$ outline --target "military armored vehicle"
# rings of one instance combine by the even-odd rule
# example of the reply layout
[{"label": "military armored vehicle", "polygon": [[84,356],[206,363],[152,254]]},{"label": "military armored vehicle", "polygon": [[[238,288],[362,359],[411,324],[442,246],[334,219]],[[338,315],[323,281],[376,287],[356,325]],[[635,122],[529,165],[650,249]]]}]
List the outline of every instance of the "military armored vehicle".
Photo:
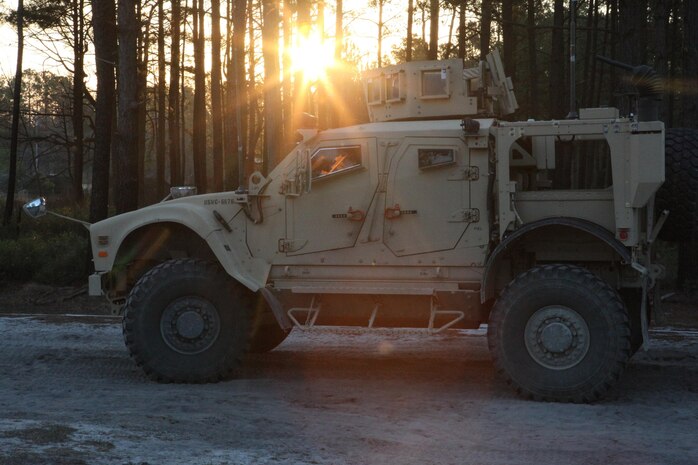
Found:
[{"label": "military armored vehicle", "polygon": [[[88,280],[91,295],[104,295],[123,316],[123,336],[133,358],[152,379],[164,382],[214,382],[234,375],[246,351],[271,351],[292,331],[310,331],[331,326],[353,326],[370,332],[389,328],[415,328],[431,334],[487,324],[489,345],[496,370],[523,397],[557,401],[592,401],[604,395],[619,378],[628,358],[646,342],[651,291],[663,268],[652,261],[652,246],[667,214],[654,214],[654,195],[664,180],[664,125],[641,111],[623,116],[614,108],[581,109],[576,119],[508,122],[504,118],[518,108],[511,80],[505,76],[497,51],[474,68],[465,68],[461,60],[412,62],[370,71],[363,78],[371,122],[349,127],[299,130],[302,140],[269,174],[251,173],[244,190],[196,195],[190,187],[174,188],[163,202],[89,225],[96,273]],[[560,173],[556,165],[566,158],[578,164],[590,157],[610,168],[607,178]],[[38,201],[28,208],[35,213],[46,207]]]}]

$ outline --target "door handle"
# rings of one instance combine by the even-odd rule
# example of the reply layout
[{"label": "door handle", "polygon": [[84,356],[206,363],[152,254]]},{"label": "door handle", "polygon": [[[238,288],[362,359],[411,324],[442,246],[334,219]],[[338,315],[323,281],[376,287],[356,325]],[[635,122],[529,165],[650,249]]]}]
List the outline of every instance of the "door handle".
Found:
[{"label": "door handle", "polygon": [[385,210],[384,217],[389,220],[392,220],[398,218],[403,215],[412,214],[417,214],[417,210],[401,210],[400,204],[396,204],[392,207],[387,207]]},{"label": "door handle", "polygon": [[364,220],[365,216],[365,213],[361,210],[355,210],[350,207],[349,208],[347,212],[347,218],[351,221],[355,221],[359,222]]},{"label": "door handle", "polygon": [[339,214],[333,214],[331,218],[340,219],[347,219],[351,221],[355,221],[360,222],[365,219],[365,212],[361,210],[355,210],[350,206],[347,213]]}]

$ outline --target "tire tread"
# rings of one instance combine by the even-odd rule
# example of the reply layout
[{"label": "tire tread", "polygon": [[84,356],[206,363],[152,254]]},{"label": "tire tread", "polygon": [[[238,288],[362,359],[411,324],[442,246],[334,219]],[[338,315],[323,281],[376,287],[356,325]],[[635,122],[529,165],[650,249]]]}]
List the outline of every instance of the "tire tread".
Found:
[{"label": "tire tread", "polygon": [[[574,265],[556,264],[537,266],[523,273],[513,280],[502,292],[491,313],[488,328],[488,344],[496,372],[521,397],[532,400],[574,403],[587,403],[599,400],[616,384],[624,370],[631,353],[630,332],[629,321],[625,307],[617,292],[600,278],[586,269]],[[501,335],[499,330],[502,326],[509,310],[513,307],[516,294],[533,283],[561,278],[569,279],[581,286],[587,286],[608,302],[612,318],[619,337],[618,351],[606,355],[613,360],[602,379],[590,388],[583,388],[563,394],[544,390],[535,391],[520,384],[509,374],[504,366],[498,349],[501,344]]]},{"label": "tire tread", "polygon": [[[140,305],[158,280],[166,279],[175,273],[179,274],[188,272],[197,273],[204,273],[217,279],[230,280],[218,264],[198,259],[185,258],[165,261],[148,270],[136,283],[129,294],[125,302],[122,323],[122,333],[130,356],[143,371],[149,379],[163,383],[214,383],[228,379],[235,375],[241,366],[243,351],[237,351],[229,350],[225,357],[221,357],[212,371],[206,374],[190,373],[186,375],[174,376],[161,373],[157,367],[145,360],[141,345],[134,335],[137,313],[143,311]],[[233,285],[234,298],[242,301],[240,307],[245,310],[250,308],[248,295]],[[251,319],[249,312],[241,312],[242,318]],[[249,339],[244,345],[246,350]]]}]

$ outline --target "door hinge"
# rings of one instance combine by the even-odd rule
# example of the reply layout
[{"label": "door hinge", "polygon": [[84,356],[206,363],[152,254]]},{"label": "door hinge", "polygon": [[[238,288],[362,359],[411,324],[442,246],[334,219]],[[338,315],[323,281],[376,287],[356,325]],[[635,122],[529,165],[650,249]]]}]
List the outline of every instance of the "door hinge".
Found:
[{"label": "door hinge", "polygon": [[387,192],[388,176],[388,174],[384,173],[380,174],[379,173],[378,182],[378,187],[377,191],[380,193],[384,193]]},{"label": "door hinge", "polygon": [[450,216],[449,222],[453,223],[458,222],[472,223],[476,223],[480,221],[480,214],[479,209],[462,209],[452,213]]}]

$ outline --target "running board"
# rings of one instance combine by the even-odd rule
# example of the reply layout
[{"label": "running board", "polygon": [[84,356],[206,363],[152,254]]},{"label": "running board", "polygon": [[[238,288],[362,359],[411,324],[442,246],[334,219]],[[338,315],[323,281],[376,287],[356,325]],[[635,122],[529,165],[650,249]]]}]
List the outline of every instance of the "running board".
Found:
[{"label": "running board", "polygon": [[[461,321],[465,319],[465,312],[458,310],[453,310],[443,309],[439,306],[437,297],[431,293],[430,314],[427,328],[403,328],[410,331],[420,330],[425,331],[432,336],[452,327]],[[316,323],[322,309],[322,302],[316,302],[316,296],[313,296],[310,303],[309,307],[294,307],[288,310],[287,314],[293,325],[303,331],[307,331],[321,328],[325,329],[329,326],[318,326]],[[356,331],[368,332],[378,330],[384,330],[387,328],[376,328],[374,324],[381,306],[381,303],[376,303],[373,308],[367,325],[356,327]],[[448,321],[438,326],[436,324],[436,319],[440,316],[445,316],[449,317]]]}]

